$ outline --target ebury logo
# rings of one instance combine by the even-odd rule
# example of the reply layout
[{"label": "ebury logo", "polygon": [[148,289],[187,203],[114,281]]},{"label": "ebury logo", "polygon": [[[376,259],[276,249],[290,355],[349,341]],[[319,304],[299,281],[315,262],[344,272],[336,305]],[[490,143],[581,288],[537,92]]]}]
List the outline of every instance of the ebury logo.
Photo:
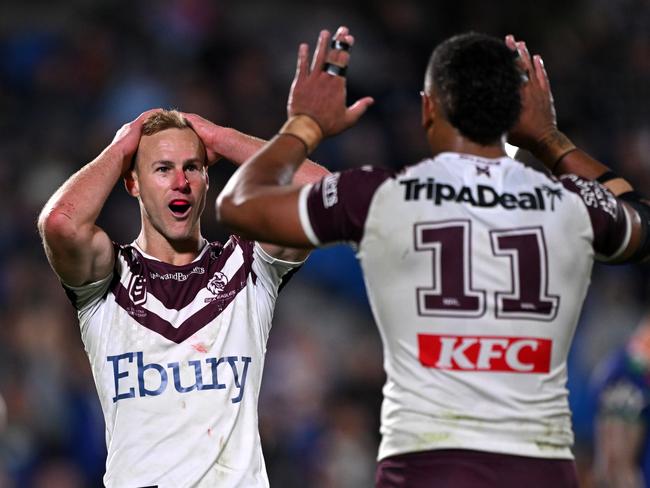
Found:
[{"label": "ebury logo", "polygon": [[551,339],[493,336],[454,336],[418,334],[419,358],[422,365],[438,369],[461,371],[480,371],[526,373],[548,373],[550,369],[550,363],[552,343]]},{"label": "ebury logo", "polygon": [[128,290],[129,296],[134,305],[141,305],[145,303],[147,298],[146,287],[146,282],[141,275],[133,274],[130,279]]},{"label": "ebury logo", "polygon": [[138,397],[158,396],[164,393],[168,388],[173,388],[179,395],[196,391],[223,390],[232,395],[231,402],[236,403],[242,402],[249,366],[253,359],[248,356],[207,357],[202,360],[189,360],[185,362],[170,362],[166,364],[161,364],[154,362],[146,362],[143,351],[135,351],[107,357],[107,362],[112,364],[114,378],[114,395],[112,399],[113,403],[126,399]]}]

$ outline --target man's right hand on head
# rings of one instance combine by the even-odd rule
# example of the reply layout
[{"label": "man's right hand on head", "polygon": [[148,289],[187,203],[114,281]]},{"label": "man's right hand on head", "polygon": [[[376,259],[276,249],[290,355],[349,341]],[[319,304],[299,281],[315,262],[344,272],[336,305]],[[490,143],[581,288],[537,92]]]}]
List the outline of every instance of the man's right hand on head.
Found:
[{"label": "man's right hand on head", "polygon": [[131,167],[132,159],[138,148],[142,132],[142,127],[145,121],[153,114],[163,109],[155,108],[144,112],[132,121],[125,124],[118,130],[109,147],[110,148],[117,151],[122,159],[122,173],[126,173]]},{"label": "man's right hand on head", "polygon": [[554,171],[559,161],[567,154],[575,149],[575,145],[557,128],[556,115],[549,79],[540,55],[531,56],[524,41],[516,41],[512,34],[505,37],[505,44],[512,50],[517,52],[522,75],[526,78],[521,88],[521,97],[522,109],[519,119],[508,135],[508,142],[529,151],[550,170]]},{"label": "man's right hand on head", "polygon": [[543,62],[539,54],[531,57],[524,41],[516,41],[512,34],[505,37],[505,44],[512,50],[517,52],[521,72],[526,78],[521,87],[521,94],[522,110],[518,121],[508,134],[508,143],[533,151],[535,144],[557,130],[555,107],[548,77],[544,68]]},{"label": "man's right hand on head", "polygon": [[183,113],[183,115],[204,144],[207,155],[207,160],[209,167],[222,158],[221,154],[217,152],[216,148],[218,141],[218,132],[221,127],[206,119],[196,114],[190,113]]}]

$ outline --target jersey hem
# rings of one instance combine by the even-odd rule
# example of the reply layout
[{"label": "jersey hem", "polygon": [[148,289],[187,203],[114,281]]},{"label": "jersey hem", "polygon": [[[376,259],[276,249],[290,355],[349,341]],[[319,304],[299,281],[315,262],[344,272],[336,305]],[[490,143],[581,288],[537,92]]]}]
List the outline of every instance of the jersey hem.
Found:
[{"label": "jersey hem", "polygon": [[566,459],[573,460],[574,456],[569,447],[550,448],[546,451],[530,444],[508,443],[493,443],[490,445],[479,445],[476,440],[469,440],[465,442],[449,443],[419,444],[410,448],[386,447],[380,447],[377,458],[377,462],[392,456],[417,452],[450,449],[462,449],[500,454],[513,455],[536,458],[549,459]]}]

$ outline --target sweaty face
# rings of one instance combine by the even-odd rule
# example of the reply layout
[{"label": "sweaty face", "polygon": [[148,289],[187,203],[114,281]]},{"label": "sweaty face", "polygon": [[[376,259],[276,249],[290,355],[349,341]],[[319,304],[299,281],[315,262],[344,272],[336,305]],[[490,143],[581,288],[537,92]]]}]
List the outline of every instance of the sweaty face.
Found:
[{"label": "sweaty face", "polygon": [[207,171],[205,165],[205,150],[199,138],[192,129],[165,129],[150,136],[143,136],[140,141],[132,183],[126,182],[131,194],[139,198],[145,233],[156,233],[171,242],[180,241],[200,236],[199,219],[204,208],[208,184]]}]

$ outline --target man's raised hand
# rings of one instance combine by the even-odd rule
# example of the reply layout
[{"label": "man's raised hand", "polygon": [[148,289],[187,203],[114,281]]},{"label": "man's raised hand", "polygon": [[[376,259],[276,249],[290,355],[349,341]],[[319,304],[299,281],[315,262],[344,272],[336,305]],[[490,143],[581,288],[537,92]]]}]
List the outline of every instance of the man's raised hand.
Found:
[{"label": "man's raised hand", "polygon": [[364,97],[349,107],[346,106],[346,83],[345,76],[350,56],[349,50],[354,43],[354,37],[350,35],[347,27],[340,26],[335,34],[330,48],[330,33],[325,30],[321,31],[310,67],[309,62],[309,46],[303,43],[299,46],[296,72],[289,96],[287,109],[289,117],[302,114],[310,116],[317,122],[325,136],[334,135],[354,125],[374,101],[371,97]]},{"label": "man's raised hand", "polygon": [[508,142],[514,145],[528,149],[557,131],[555,107],[549,81],[542,59],[540,55],[531,56],[524,42],[515,40],[514,36],[508,35],[505,39],[506,45],[512,50],[517,52],[519,57],[519,64],[522,72],[526,77],[521,89],[522,110],[518,121],[508,134]]},{"label": "man's raised hand", "polygon": [[205,147],[207,155],[207,163],[209,166],[217,162],[223,156],[216,151],[219,136],[218,134],[220,127],[212,122],[196,114],[190,113],[183,113],[184,116],[203,143]]},{"label": "man's raised hand", "polygon": [[156,108],[144,112],[132,121],[125,124],[117,131],[109,147],[117,151],[122,159],[122,173],[126,173],[130,169],[133,157],[137,151],[142,133],[142,127],[145,121],[154,114],[162,109]]}]

